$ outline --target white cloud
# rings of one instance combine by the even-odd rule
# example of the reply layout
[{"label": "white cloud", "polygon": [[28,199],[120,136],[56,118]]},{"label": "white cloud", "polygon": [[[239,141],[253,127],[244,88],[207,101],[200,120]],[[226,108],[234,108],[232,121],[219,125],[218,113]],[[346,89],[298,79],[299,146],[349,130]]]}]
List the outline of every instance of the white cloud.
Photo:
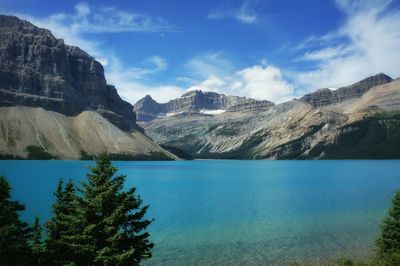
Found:
[{"label": "white cloud", "polygon": [[188,88],[188,90],[194,90],[211,91],[231,95],[245,96],[260,100],[268,100],[279,103],[292,99],[294,94],[294,87],[286,81],[284,79],[280,69],[273,66],[268,66],[256,65],[251,67],[245,68],[238,71],[233,71],[219,76],[211,75],[202,81]]},{"label": "white cloud", "polygon": [[76,14],[69,15],[67,18],[71,21],[72,25],[77,31],[84,32],[98,33],[107,32],[164,32],[177,31],[178,29],[160,17],[151,17],[147,15],[125,11],[112,7],[106,7],[98,9],[96,12],[90,12],[89,6],[86,4],[78,4],[76,7]]},{"label": "white cloud", "polygon": [[190,86],[188,90],[186,91],[195,90],[209,91],[216,92],[221,92],[228,87],[225,81],[218,77],[213,75],[212,75],[208,77],[208,78],[197,85]]},{"label": "white cloud", "polygon": [[106,67],[108,64],[108,59],[105,57],[96,57],[95,60],[99,62],[104,66],[102,67]]},{"label": "white cloud", "polygon": [[57,14],[59,19],[63,20],[64,24],[69,22],[71,29],[77,32],[89,32],[93,33],[110,32],[160,32],[177,31],[176,27],[167,22],[163,19],[158,17],[153,17],[143,14],[125,11],[112,6],[99,8],[92,10],[90,6],[84,2],[82,2],[75,5],[75,13],[70,14],[64,13]]},{"label": "white cloud", "polygon": [[252,24],[256,22],[258,18],[256,11],[256,7],[258,3],[258,1],[252,0],[244,0],[242,4],[239,7],[235,8],[227,8],[223,9],[221,8],[216,11],[210,13],[208,16],[209,19],[219,20],[222,19],[232,18],[236,19],[241,22],[247,24]]},{"label": "white cloud", "polygon": [[302,59],[306,60],[315,61],[320,61],[329,60],[342,56],[347,53],[351,52],[351,51],[347,49],[347,50],[341,46],[336,46],[338,47],[330,47],[324,48],[319,50],[306,52]]},{"label": "white cloud", "polygon": [[397,78],[400,74],[400,13],[398,10],[390,9],[390,1],[372,0],[363,1],[357,0],[353,1],[347,0],[336,0],[336,4],[347,16],[347,20],[337,31],[329,33],[318,40],[318,38],[313,38],[307,41],[303,48],[309,47],[308,51],[302,56],[302,60],[311,60],[316,64],[316,68],[311,71],[297,73],[294,77],[299,85],[307,91],[322,87],[338,87],[350,84],[356,81],[377,73],[383,72]]},{"label": "white cloud", "polygon": [[335,0],[336,5],[343,11],[348,14],[351,15],[357,12],[367,12],[371,10],[372,9],[378,10],[382,10],[393,1],[391,0]]},{"label": "white cloud", "polygon": [[86,3],[82,2],[75,5],[75,7],[76,13],[77,11],[77,16],[80,17],[85,17],[90,14],[91,11],[89,6]]},{"label": "white cloud", "polygon": [[118,90],[120,97],[125,100],[129,102],[133,105],[139,100],[147,95],[151,95],[153,99],[160,103],[164,103],[169,101],[169,100],[177,98],[181,96],[185,91],[183,88],[177,86],[171,85],[160,85],[158,86],[148,85],[135,81],[129,80],[123,79],[125,78],[119,79],[115,75],[112,79],[117,82],[121,86]]},{"label": "white cloud", "polygon": [[25,19],[40,27],[48,29],[58,38],[64,39],[65,43],[71,45],[78,46],[93,56],[102,58],[106,58],[102,53],[102,49],[100,48],[101,42],[90,40],[82,36],[85,33],[99,33],[138,32],[158,32],[162,33],[170,31],[177,31],[177,28],[159,17],[154,17],[138,13],[121,10],[115,7],[107,7],[92,9],[86,2],[80,2],[74,6],[74,13],[56,13],[44,18],[35,17],[25,14],[18,14],[14,13],[12,14]]},{"label": "white cloud", "polygon": [[271,66],[264,67],[260,66],[254,66],[252,67],[246,68],[237,72],[241,79],[241,83],[236,84],[237,90],[241,91],[241,94],[257,99],[264,100],[264,99],[272,101],[276,103],[284,102],[293,98],[294,89],[292,85],[291,85],[283,79],[281,71],[278,68]]},{"label": "white cloud", "polygon": [[161,71],[167,68],[167,63],[165,59],[159,56],[154,56],[152,57],[151,57],[146,60],[147,62],[153,68],[151,69],[154,73],[155,72]]},{"label": "white cloud", "polygon": [[107,82],[116,86],[119,94],[125,100],[133,104],[140,99],[149,94],[158,102],[165,102],[171,99],[178,97],[184,93],[184,88],[172,85],[150,85],[145,82],[146,78],[154,74],[156,74],[162,71],[166,68],[167,64],[166,60],[159,56],[155,56],[144,60],[144,67],[127,67],[120,62],[117,57],[112,57],[106,69]]},{"label": "white cloud", "polygon": [[107,80],[110,80],[110,75],[115,75],[116,73],[119,77],[123,77],[126,79],[140,80],[145,78],[151,75],[158,73],[166,68],[166,60],[158,56],[152,57],[146,59],[142,62],[141,66],[128,67],[122,64],[118,58],[114,56],[111,56],[109,62],[107,59],[107,66],[105,69]]},{"label": "white cloud", "polygon": [[235,67],[235,62],[227,58],[226,54],[222,52],[205,53],[191,59],[186,65],[186,70],[189,75],[197,77],[198,80],[194,82],[190,79],[192,85],[187,90],[197,90],[218,92],[227,95],[233,95],[249,97],[260,100],[269,100],[278,103],[294,98],[294,87],[285,80],[280,69],[268,63],[267,58],[262,58],[259,65],[255,65],[251,67],[243,68]]},{"label": "white cloud", "polygon": [[223,52],[219,51],[220,52],[211,52],[202,54],[191,59],[185,64],[185,70],[190,74],[197,78],[205,79],[211,76],[225,76],[234,71],[232,62],[226,58],[226,56]]}]

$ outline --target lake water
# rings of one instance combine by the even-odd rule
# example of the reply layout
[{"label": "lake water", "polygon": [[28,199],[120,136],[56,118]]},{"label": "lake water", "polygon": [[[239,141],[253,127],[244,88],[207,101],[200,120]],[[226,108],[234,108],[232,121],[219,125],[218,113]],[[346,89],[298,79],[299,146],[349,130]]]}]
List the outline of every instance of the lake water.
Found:
[{"label": "lake water", "polygon": [[[390,205],[390,200],[395,190],[400,188],[400,161],[179,161],[175,162],[114,162],[120,173],[128,175],[126,187],[136,186],[144,202],[151,205],[147,217],[156,219],[149,229],[156,246],[153,251],[153,257],[145,265],[240,265],[281,264],[295,261],[317,263],[344,256],[361,258],[372,254],[375,240],[378,236],[380,224]],[[43,222],[50,217],[49,209],[54,199],[53,194],[59,177],[70,178],[77,182],[85,177],[87,166],[94,163],[87,161],[0,161],[0,174],[6,175],[12,186],[12,196],[27,206],[22,218],[31,222],[37,213]]]}]

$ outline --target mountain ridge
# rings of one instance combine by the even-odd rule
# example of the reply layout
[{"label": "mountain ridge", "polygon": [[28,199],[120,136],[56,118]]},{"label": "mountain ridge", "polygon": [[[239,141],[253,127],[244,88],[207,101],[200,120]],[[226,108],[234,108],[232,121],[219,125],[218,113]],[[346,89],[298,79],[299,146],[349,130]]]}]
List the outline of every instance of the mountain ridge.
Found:
[{"label": "mountain ridge", "polygon": [[158,103],[149,95],[147,95],[134,104],[134,109],[137,114],[138,121],[150,121],[159,117],[164,116],[170,113],[175,114],[181,113],[194,114],[199,113],[204,110],[209,111],[237,111],[249,109],[267,109],[275,104],[265,100],[261,101],[244,97],[220,94],[215,92],[204,92],[201,90],[193,90],[185,93],[180,97],[169,101],[166,103]]},{"label": "mountain ridge", "polygon": [[[171,112],[172,115],[180,113],[196,114],[203,110],[219,110],[235,112],[239,111],[260,109],[261,110],[266,110],[275,104],[267,100],[257,100],[249,98],[237,96],[220,94],[215,92],[210,91],[204,92],[200,90],[192,90],[186,92],[178,98],[169,101],[165,103],[159,103],[153,99],[149,94],[134,104],[134,109],[137,114],[137,120],[141,122],[147,122],[164,116]],[[351,85],[332,90],[327,88],[318,89],[301,97],[300,100],[308,103],[315,107],[320,107],[342,102],[351,99],[356,98],[361,96],[370,89],[375,86],[385,84],[394,80],[384,73],[380,73],[361,80]]]},{"label": "mountain ridge", "polygon": [[391,82],[393,79],[384,73],[380,73],[375,75],[368,77],[355,83],[351,85],[342,87],[335,90],[333,90],[326,88],[319,89],[315,92],[309,93],[300,98],[302,100],[309,103],[315,107],[324,106],[345,101],[350,99],[359,97],[367,91],[373,87]]}]

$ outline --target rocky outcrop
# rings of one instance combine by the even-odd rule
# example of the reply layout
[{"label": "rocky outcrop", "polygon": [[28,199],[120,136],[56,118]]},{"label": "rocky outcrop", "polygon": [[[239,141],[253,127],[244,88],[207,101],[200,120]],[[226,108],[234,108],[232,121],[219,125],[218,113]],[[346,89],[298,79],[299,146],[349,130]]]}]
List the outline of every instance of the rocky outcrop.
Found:
[{"label": "rocky outcrop", "polygon": [[333,90],[327,88],[316,90],[318,91],[305,95],[300,99],[309,103],[315,107],[326,106],[332,104],[339,103],[344,101],[362,96],[368,90],[375,86],[381,85],[393,81],[392,78],[382,73],[381,73],[362,80],[352,85]]},{"label": "rocky outcrop", "polygon": [[266,100],[262,100],[258,101],[259,100],[248,99],[248,101],[241,103],[239,103],[228,108],[227,111],[234,112],[236,112],[248,110],[266,110],[273,106],[274,104],[271,102]]},{"label": "rocky outcrop", "polygon": [[166,113],[166,110],[165,105],[160,104],[155,101],[150,95],[146,95],[146,96],[134,104],[134,108],[137,118],[138,121],[150,121],[157,118],[157,115]]},{"label": "rocky outcrop", "polygon": [[104,75],[104,70],[101,64],[79,48],[64,44],[63,39],[56,39],[49,30],[39,28],[27,21],[21,20],[16,17],[0,15],[0,106],[22,106],[39,107],[67,115],[77,115],[85,110],[93,110],[99,113],[121,129],[128,131],[138,128],[135,122],[136,116],[131,105],[120,98],[114,86],[107,84]]},{"label": "rocky outcrop", "polygon": [[233,111],[231,112],[255,109],[267,109],[274,105],[272,102],[264,100],[265,101],[260,101],[244,97],[232,96],[226,96],[226,95],[213,92],[204,92],[200,90],[194,90],[186,93],[178,98],[162,104],[156,102],[148,95],[139,101],[134,105],[134,109],[137,114],[137,121],[150,121],[166,114],[172,114],[185,113],[192,114],[199,113],[205,110],[210,111],[214,110]]}]

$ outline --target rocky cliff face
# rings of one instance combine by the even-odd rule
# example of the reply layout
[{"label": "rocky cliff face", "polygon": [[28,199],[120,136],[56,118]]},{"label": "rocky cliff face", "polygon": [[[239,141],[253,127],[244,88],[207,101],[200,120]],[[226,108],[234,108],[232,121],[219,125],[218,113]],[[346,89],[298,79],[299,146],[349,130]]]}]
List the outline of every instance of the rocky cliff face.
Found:
[{"label": "rocky cliff face", "polygon": [[26,21],[13,17],[0,15],[0,157],[34,158],[39,154],[62,159],[76,159],[106,151],[120,158],[147,159],[175,159],[178,158],[163,149],[142,133],[144,131],[136,123],[132,105],[122,100],[114,87],[106,83],[102,65],[86,53],[77,47],[65,45],[63,40],[55,38],[48,30],[39,28]]},{"label": "rocky cliff face", "polygon": [[331,90],[326,88],[317,90],[318,91],[305,95],[300,99],[307,102],[314,106],[314,107],[325,106],[332,104],[339,103],[344,101],[362,96],[368,90],[375,86],[381,85],[393,81],[392,78],[382,73],[381,73],[362,80],[352,85],[340,88],[336,90]]},{"label": "rocky cliff face", "polygon": [[67,115],[76,115],[85,110],[95,110],[121,129],[128,131],[136,129],[135,116],[132,106],[120,98],[114,86],[106,84],[102,65],[86,53],[77,47],[65,45],[63,40],[55,38],[48,30],[39,28],[28,22],[21,20],[16,17],[0,15],[0,106],[22,106],[39,107]]},{"label": "rocky cliff face", "polygon": [[231,96],[227,96],[223,94],[219,94],[214,92],[204,92],[200,90],[195,90],[193,91],[189,91],[178,98],[162,104],[155,102],[149,95],[140,100],[134,105],[134,109],[137,114],[138,121],[150,121],[164,115],[169,114],[184,113],[195,114],[204,111],[220,110],[229,111],[240,111],[254,109],[267,109],[274,105],[271,101],[259,101],[245,97]]}]

